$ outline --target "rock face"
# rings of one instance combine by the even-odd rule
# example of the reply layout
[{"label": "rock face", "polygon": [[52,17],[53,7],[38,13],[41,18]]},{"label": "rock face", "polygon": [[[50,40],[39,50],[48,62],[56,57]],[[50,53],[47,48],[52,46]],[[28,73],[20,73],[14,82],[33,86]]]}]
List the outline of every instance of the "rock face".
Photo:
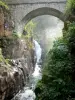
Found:
[{"label": "rock face", "polygon": [[3,60],[1,60],[0,65],[0,100],[9,100],[21,89],[27,84],[29,77],[32,73],[34,69],[34,53],[33,49],[28,47],[27,43],[24,39],[10,38],[4,38],[0,39],[0,47],[2,48]]}]

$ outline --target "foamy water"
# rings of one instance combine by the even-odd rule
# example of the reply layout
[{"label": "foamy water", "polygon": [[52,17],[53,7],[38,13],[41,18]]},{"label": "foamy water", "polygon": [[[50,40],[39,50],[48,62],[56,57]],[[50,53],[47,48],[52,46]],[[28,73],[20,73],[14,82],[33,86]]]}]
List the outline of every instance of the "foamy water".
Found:
[{"label": "foamy water", "polygon": [[30,78],[29,85],[29,87],[24,87],[23,91],[19,92],[12,100],[35,100],[36,96],[33,90],[34,90],[37,83],[42,77],[41,72],[41,68],[39,66],[41,65],[38,65],[38,64],[41,59],[42,50],[40,46],[36,40],[33,40],[35,47],[34,48],[37,60],[35,65],[35,69],[33,73]]}]

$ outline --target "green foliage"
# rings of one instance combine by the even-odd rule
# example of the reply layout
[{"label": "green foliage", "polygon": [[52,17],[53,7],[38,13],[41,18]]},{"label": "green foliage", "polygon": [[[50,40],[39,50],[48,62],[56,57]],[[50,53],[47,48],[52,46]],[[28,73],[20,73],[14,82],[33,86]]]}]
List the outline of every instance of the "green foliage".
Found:
[{"label": "green foliage", "polygon": [[9,10],[9,6],[8,8],[7,4],[0,0],[0,6],[1,6],[5,7],[5,9]]},{"label": "green foliage", "polygon": [[22,35],[22,38],[25,39],[26,42],[29,49],[32,49],[33,48],[33,44],[31,40],[32,37],[31,34],[25,34],[27,35]]},{"label": "green foliage", "polygon": [[29,21],[31,22],[27,23],[27,26],[26,24],[24,30],[29,34],[33,34],[33,29],[36,27],[36,23],[33,23],[33,21]]},{"label": "green foliage", "polygon": [[68,37],[72,38],[73,37],[74,39],[75,33],[74,35],[75,31],[75,22],[71,22],[73,23],[68,23],[68,29],[67,33]]},{"label": "green foliage", "polygon": [[[68,23],[68,30],[65,32],[67,33],[65,37],[66,40],[68,44],[69,50],[70,50],[73,48],[74,51],[75,43],[75,22],[72,23]],[[72,51],[70,51],[70,52],[71,52]]]},{"label": "green foliage", "polygon": [[25,40],[28,47],[28,48],[32,49],[30,48],[33,48],[33,43],[32,45],[31,39],[32,35],[29,33],[25,34],[27,35],[23,35],[19,36],[16,32],[13,32],[11,39],[24,39]]},{"label": "green foliage", "polygon": [[42,79],[43,80],[39,81],[35,90],[35,92],[37,96],[36,100],[74,100],[75,96],[75,76],[74,78],[75,74],[75,52],[74,54],[75,50],[75,23],[70,23],[68,26],[68,28],[66,38],[59,39],[56,41],[54,43],[53,47],[48,54],[46,60],[44,64]]},{"label": "green foliage", "polygon": [[28,46],[30,49],[33,48],[32,38],[33,36],[33,31],[36,26],[36,23],[33,23],[33,21],[30,21],[30,22],[26,24],[24,29],[26,33],[25,35],[22,35],[23,39],[24,37],[26,41]]},{"label": "green foliage", "polygon": [[17,33],[13,33],[12,36],[12,37],[16,39],[19,38],[18,34]]},{"label": "green foliage", "polygon": [[10,65],[10,59],[5,59],[5,61],[6,65]]},{"label": "green foliage", "polygon": [[1,63],[4,59],[4,56],[3,58],[1,47],[0,50],[0,61]]},{"label": "green foliage", "polygon": [[30,39],[32,35],[29,33],[28,33],[25,35],[20,36],[26,39]]},{"label": "green foliage", "polygon": [[74,8],[75,10],[75,0],[67,0],[66,11],[66,13],[70,13],[70,15],[73,11]]},{"label": "green foliage", "polygon": [[2,54],[2,49],[0,47],[0,63],[3,62],[7,65],[10,66],[9,63],[10,60],[9,59],[5,59]]}]

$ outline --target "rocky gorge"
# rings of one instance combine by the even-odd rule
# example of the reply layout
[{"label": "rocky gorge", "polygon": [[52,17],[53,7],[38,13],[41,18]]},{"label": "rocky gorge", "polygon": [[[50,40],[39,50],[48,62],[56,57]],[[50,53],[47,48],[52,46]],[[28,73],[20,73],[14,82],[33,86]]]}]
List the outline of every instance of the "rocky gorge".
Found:
[{"label": "rocky gorge", "polygon": [[[0,39],[0,49],[1,47],[0,52],[0,100],[9,100],[16,95],[17,92],[18,94],[19,90],[20,90],[26,85],[29,79],[29,77],[32,73],[34,69],[35,62],[33,61],[35,61],[34,58],[34,52],[33,48],[29,47],[29,45],[27,41],[23,38],[18,38],[10,36],[11,37],[4,37]],[[33,46],[33,43],[32,44]]]}]

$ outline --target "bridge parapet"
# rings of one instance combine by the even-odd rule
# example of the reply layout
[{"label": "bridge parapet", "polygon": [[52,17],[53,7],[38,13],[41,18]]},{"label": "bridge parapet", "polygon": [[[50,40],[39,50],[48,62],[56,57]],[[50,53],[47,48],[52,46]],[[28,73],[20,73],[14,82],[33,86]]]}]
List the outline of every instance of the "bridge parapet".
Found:
[{"label": "bridge parapet", "polygon": [[56,2],[61,3],[59,2],[64,3],[67,1],[65,0],[2,0],[8,3],[9,4],[16,4],[14,5],[18,4],[31,3],[58,3]]}]

